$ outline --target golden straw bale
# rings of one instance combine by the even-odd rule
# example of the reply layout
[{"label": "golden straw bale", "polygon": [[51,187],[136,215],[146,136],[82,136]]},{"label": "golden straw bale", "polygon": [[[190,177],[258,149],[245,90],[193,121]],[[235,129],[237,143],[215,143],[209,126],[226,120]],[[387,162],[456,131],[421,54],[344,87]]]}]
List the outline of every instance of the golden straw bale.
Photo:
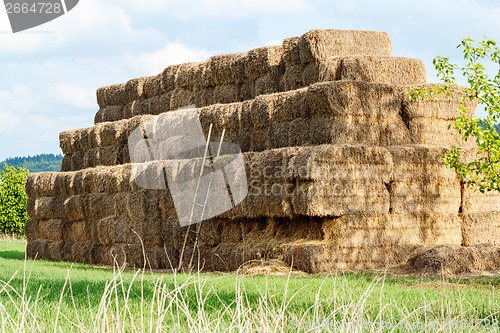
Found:
[{"label": "golden straw bale", "polygon": [[500,193],[497,191],[490,191],[482,193],[474,186],[471,188],[464,186],[463,193],[462,211],[464,214],[475,213],[485,213],[493,211],[500,211]]},{"label": "golden straw bale", "polygon": [[[430,98],[426,100],[411,100],[406,94],[415,88],[423,88],[432,89],[443,84],[422,84],[422,85],[402,86],[398,88],[403,99],[403,108],[402,110],[406,117],[410,118],[415,117],[422,117],[435,118],[447,120],[453,120],[462,114],[459,105],[462,105],[468,109],[468,117],[473,117],[476,111],[477,105],[477,99],[470,100],[466,95],[466,90],[462,87],[454,87],[448,92],[446,92],[436,98]],[[449,96],[445,95],[449,92]]]},{"label": "golden straw bale", "polygon": [[300,60],[305,64],[315,61],[319,63],[325,62],[329,57],[334,56],[368,55],[375,56],[390,56],[392,52],[392,46],[390,37],[386,32],[353,30],[345,30],[326,29],[322,30],[312,30],[301,36],[298,42]]},{"label": "golden straw bale", "polygon": [[487,244],[496,246],[500,246],[500,212],[498,211],[493,211],[477,213],[465,214],[463,216],[463,224],[462,228],[463,232],[463,241],[465,246],[470,246],[482,244]]},{"label": "golden straw bale", "polygon": [[282,75],[283,75],[281,69],[278,67],[272,67],[268,73],[259,77],[255,81],[255,96],[270,94],[272,94],[280,91],[281,89],[280,83]]},{"label": "golden straw bale", "polygon": [[[464,141],[458,131],[453,126],[452,121],[425,117],[414,117],[409,120],[408,127],[412,142],[416,144],[424,144],[429,145],[436,144],[442,146],[449,146],[456,145],[461,147],[472,148],[477,146],[475,139],[470,137],[468,141]],[[447,128],[450,126],[451,124],[451,128]]]},{"label": "golden straw bale", "polygon": [[396,57],[380,56],[376,57],[372,56],[349,56],[347,57],[331,57],[321,64],[319,71],[319,78],[315,81],[311,81],[311,83],[321,81],[351,80],[381,83],[391,85],[399,85],[422,84],[426,82],[426,75],[425,66],[421,60],[401,57]]},{"label": "golden straw bale", "polygon": [[110,122],[120,120],[126,118],[125,111],[125,106],[123,105],[109,105],[99,111],[100,115],[100,121],[95,121],[96,125],[97,123],[106,122]]},{"label": "golden straw bale", "polygon": [[401,99],[399,94],[393,87],[382,84],[358,81],[338,81],[336,82],[328,82],[315,84],[309,87],[306,98],[310,106],[312,115],[330,114],[334,115],[369,116],[382,116],[386,117],[399,115],[401,108]]}]

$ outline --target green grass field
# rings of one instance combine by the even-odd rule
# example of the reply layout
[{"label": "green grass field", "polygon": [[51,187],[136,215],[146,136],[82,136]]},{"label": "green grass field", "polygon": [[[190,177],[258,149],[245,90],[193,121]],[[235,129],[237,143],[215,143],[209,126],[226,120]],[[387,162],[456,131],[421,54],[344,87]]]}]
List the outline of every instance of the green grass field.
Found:
[{"label": "green grass field", "polygon": [[25,243],[20,241],[8,242],[2,241],[0,247],[0,331],[115,332],[145,331],[150,332],[248,332],[327,332],[331,331],[360,332],[419,332],[442,331],[446,332],[497,331],[500,317],[499,277],[486,277],[469,280],[448,280],[405,278],[364,274],[346,274],[331,276],[240,276],[234,274],[147,274],[62,262],[25,260]]}]

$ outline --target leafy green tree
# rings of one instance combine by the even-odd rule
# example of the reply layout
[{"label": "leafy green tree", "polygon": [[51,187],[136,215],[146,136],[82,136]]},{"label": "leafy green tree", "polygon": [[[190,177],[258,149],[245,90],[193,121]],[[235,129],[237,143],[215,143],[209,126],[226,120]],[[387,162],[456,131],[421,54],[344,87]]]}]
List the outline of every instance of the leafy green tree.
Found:
[{"label": "leafy green tree", "polygon": [[27,221],[28,217],[26,209],[27,197],[24,185],[26,178],[29,173],[28,169],[20,168],[16,168],[9,166],[4,166],[3,170],[0,173],[0,233],[18,235],[23,235],[25,222]]},{"label": "leafy green tree", "polygon": [[[461,115],[454,121],[453,125],[462,136],[465,141],[474,140],[478,143],[479,150],[472,160],[463,159],[463,149],[455,145],[444,154],[443,160],[446,164],[457,171],[468,187],[478,188],[482,192],[495,190],[500,192],[500,135],[498,131],[498,122],[500,115],[500,52],[495,41],[486,39],[482,41],[476,42],[470,38],[466,38],[456,47],[462,51],[465,64],[461,67],[450,62],[449,58],[439,56],[434,59],[433,63],[443,84],[430,88],[423,88],[415,89],[408,94],[411,99],[425,99],[434,98],[438,99],[444,95],[449,96],[452,91],[460,91],[463,103],[466,99],[478,101],[479,107],[483,107],[487,114],[486,118],[470,117],[464,103],[461,104]],[[455,72],[461,73],[467,81],[467,87],[459,87],[456,83]],[[492,67],[497,71],[494,77],[489,76],[486,66],[490,71]]]}]

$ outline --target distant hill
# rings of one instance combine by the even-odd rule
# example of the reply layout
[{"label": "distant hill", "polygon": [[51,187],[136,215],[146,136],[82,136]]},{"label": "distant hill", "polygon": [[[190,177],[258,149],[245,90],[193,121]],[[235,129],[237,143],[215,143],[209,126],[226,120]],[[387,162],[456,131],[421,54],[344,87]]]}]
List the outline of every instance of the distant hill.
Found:
[{"label": "distant hill", "polygon": [[63,155],[45,154],[40,154],[33,156],[8,158],[0,163],[0,170],[3,169],[6,164],[10,166],[27,168],[31,173],[43,172],[48,171],[60,171]]}]

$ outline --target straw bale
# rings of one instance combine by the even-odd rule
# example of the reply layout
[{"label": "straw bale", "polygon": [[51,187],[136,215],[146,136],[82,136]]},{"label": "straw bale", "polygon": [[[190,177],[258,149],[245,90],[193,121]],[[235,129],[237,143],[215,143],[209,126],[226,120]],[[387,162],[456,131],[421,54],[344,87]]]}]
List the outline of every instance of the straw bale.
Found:
[{"label": "straw bale", "polygon": [[113,197],[106,193],[92,193],[86,195],[84,203],[87,203],[88,207],[86,207],[85,213],[90,215],[90,217],[96,221],[104,218],[113,214],[114,214],[114,202]]},{"label": "straw bale", "polygon": [[162,73],[156,75],[147,77],[144,78],[143,93],[145,98],[151,98],[162,94],[163,93],[161,83],[162,77]]},{"label": "straw bale", "polygon": [[[470,148],[477,146],[474,139],[466,141],[463,141],[461,136],[453,126],[451,121],[425,117],[415,117],[410,119],[409,124],[409,130],[412,142],[416,144],[424,144],[429,145],[436,144],[442,146],[450,146],[455,145]],[[447,128],[452,125],[450,129]]]},{"label": "straw bale", "polygon": [[83,199],[84,201],[84,197],[81,195],[74,195],[65,199],[64,204],[64,214],[66,218],[72,221],[76,221],[85,219],[84,204]]},{"label": "straw bale", "polygon": [[65,172],[66,171],[72,171],[72,155],[70,154],[68,155],[64,155],[64,156],[61,163],[61,171]]},{"label": "straw bale", "polygon": [[194,82],[196,77],[197,72],[201,65],[201,63],[194,62],[190,63],[185,63],[180,65],[177,70],[175,74],[175,90],[182,88],[192,90],[194,86]]},{"label": "straw bale", "polygon": [[493,271],[498,271],[500,259],[500,249],[492,246],[472,246],[468,247],[456,245],[443,244],[435,246],[421,248],[415,251],[399,269],[405,274],[431,276],[454,276],[475,273],[479,273],[484,276],[484,272]]},{"label": "straw bale", "polygon": [[300,50],[299,47],[300,37],[290,37],[292,38],[288,38],[284,39],[283,44],[283,52],[282,59],[286,64],[287,67],[291,65],[301,64],[300,54]]},{"label": "straw bale", "polygon": [[300,60],[305,64],[315,61],[319,63],[325,62],[329,57],[334,56],[368,55],[375,56],[390,56],[392,52],[392,46],[390,37],[386,32],[353,30],[342,30],[327,29],[323,30],[312,30],[301,36],[298,42]]},{"label": "straw bale", "polygon": [[280,64],[283,53],[283,46],[268,46],[255,49],[248,52],[245,63],[245,71],[246,77],[252,79],[256,79],[265,75],[271,71],[273,67],[275,67]]},{"label": "straw bale", "polygon": [[113,239],[111,238],[111,234],[113,229],[113,225],[116,218],[113,214],[112,216],[108,216],[103,218],[99,218],[95,220],[96,222],[97,233],[99,242],[103,244],[104,245],[109,245],[113,244]]},{"label": "straw bale", "polygon": [[308,64],[307,64],[303,70],[302,73],[302,79],[301,79],[303,86],[308,86],[318,82],[325,81],[332,81],[334,80],[321,79],[320,76],[320,69],[316,63],[312,62]]},{"label": "straw bale", "polygon": [[95,123],[108,122],[110,122],[120,120],[126,118],[125,111],[125,106],[123,105],[109,105],[99,111],[98,114],[100,111],[99,120],[96,113]]},{"label": "straw bale", "polygon": [[126,103],[120,103],[123,104],[130,103],[134,101],[138,100],[144,97],[144,86],[146,79],[146,77],[140,77],[142,78],[138,78],[132,79],[126,82],[125,85]]},{"label": "straw bale", "polygon": [[290,146],[289,139],[291,132],[291,126],[289,122],[284,123],[272,123],[269,130],[270,146],[271,149],[278,148],[286,147]]},{"label": "straw bale", "polygon": [[85,247],[86,243],[84,242],[74,242],[71,248],[71,252],[72,260],[77,262],[81,262],[83,263],[87,262],[85,254]]},{"label": "straw bale", "polygon": [[143,219],[147,216],[147,212],[145,202],[145,195],[144,191],[140,191],[127,196],[126,206],[128,217],[132,222],[139,221]]},{"label": "straw bale", "polygon": [[36,218],[45,220],[54,219],[60,219],[64,218],[64,211],[63,206],[64,198],[61,196],[56,196],[54,197],[38,197],[36,200],[32,218]]},{"label": "straw bale", "polygon": [[80,170],[85,168],[84,165],[84,159],[85,155],[83,151],[77,151],[72,155],[71,164],[71,170]]},{"label": "straw bale", "polygon": [[149,104],[147,100],[136,100],[132,102],[130,110],[131,110],[131,117],[139,116],[144,115],[149,113]]},{"label": "straw bale", "polygon": [[170,110],[170,102],[172,94],[171,92],[159,95],[153,97],[148,100],[149,104],[149,109],[148,114],[157,115]]},{"label": "straw bale", "polygon": [[24,230],[26,238],[28,242],[31,242],[39,238],[39,220],[37,219],[30,218],[26,221],[25,225]]},{"label": "straw bale", "polygon": [[64,155],[65,154],[70,154],[74,152],[73,143],[74,145],[75,135],[75,131],[64,131],[59,134],[59,137],[60,147]]},{"label": "straw bale", "polygon": [[48,252],[48,243],[46,239],[37,239],[27,243],[27,249],[26,247],[27,256],[30,258],[35,259],[33,258],[42,259],[47,258]]},{"label": "straw bale", "polygon": [[463,214],[463,224],[462,228],[463,232],[463,245],[470,246],[481,244],[487,244],[496,246],[500,246],[500,211],[490,211],[488,212],[475,213],[467,214]]},{"label": "straw bale", "polygon": [[339,81],[335,82],[328,82],[315,84],[309,87],[306,97],[308,103],[311,109],[311,114],[315,116],[325,114],[350,116],[378,116],[383,117],[398,116],[401,108],[401,99],[397,91],[391,86],[381,84],[358,81]]},{"label": "straw bale", "polygon": [[[225,84],[230,84],[245,81],[245,61],[246,53],[237,53],[235,54],[230,54],[213,56],[206,62],[209,64],[210,72],[210,77],[212,81],[215,86]],[[207,78],[205,78],[204,83],[205,86],[210,86],[209,82],[207,82]]]},{"label": "straw bale", "polygon": [[32,198],[38,195],[39,195],[39,193],[38,189],[40,185],[41,174],[29,174],[26,179],[25,184],[25,188],[28,198]]},{"label": "straw bale", "polygon": [[123,119],[128,119],[134,117],[132,109],[133,105],[133,101],[132,103],[129,103],[123,106]]},{"label": "straw bale", "polygon": [[192,105],[194,100],[194,94],[192,90],[183,88],[176,88],[173,92],[171,97],[170,104],[170,109],[173,110],[187,106]]},{"label": "straw bale", "polygon": [[448,120],[453,120],[458,117],[461,113],[459,106],[461,103],[470,110],[468,114],[469,118],[473,116],[477,107],[477,100],[471,100],[467,98],[462,102],[464,96],[463,87],[457,87],[451,90],[448,98],[445,93],[437,99],[429,99],[423,101],[419,99],[415,100],[411,100],[405,95],[413,89],[416,88],[426,88],[431,89],[437,86],[442,86],[442,84],[423,84],[421,85],[403,86],[398,88],[402,97],[402,113],[408,118],[419,117],[434,118]]},{"label": "straw bale", "polygon": [[275,67],[271,69],[268,73],[260,77],[255,80],[255,96],[270,94],[276,93],[281,90],[280,87],[280,83],[282,75],[279,69]]},{"label": "straw bale", "polygon": [[107,86],[97,89],[96,94],[97,98],[97,102],[100,108],[104,108],[109,105],[117,105],[126,104],[127,100],[126,89],[125,84],[116,84]]},{"label": "straw bale", "polygon": [[201,63],[197,71],[196,76],[195,83],[196,89],[201,91],[209,87],[213,88],[215,85],[213,78],[212,68],[210,66],[210,61],[206,61],[202,63]]},{"label": "straw bale", "polygon": [[193,104],[199,107],[202,107],[210,105],[215,104],[215,88],[213,87],[205,87],[198,90],[196,91],[193,98]]},{"label": "straw bale", "polygon": [[269,129],[265,128],[266,129],[256,129],[252,131],[251,138],[251,143],[250,150],[253,151],[263,151],[269,149],[270,149],[270,144]]},{"label": "straw bale", "polygon": [[105,108],[100,108],[96,113],[94,117],[94,124],[97,124],[106,121],[105,118]]},{"label": "straw bale", "polygon": [[249,80],[249,81],[239,84],[238,101],[245,101],[253,99],[255,96],[255,81],[253,81]]},{"label": "straw bale", "polygon": [[304,87],[303,78],[303,73],[305,69],[305,65],[291,65],[286,67],[285,71],[281,79],[280,85],[285,91],[294,90]]},{"label": "straw bale", "polygon": [[401,57],[385,57],[363,56],[350,56],[348,57],[332,57],[326,60],[320,67],[319,79],[316,81],[330,81],[347,80],[373,82],[391,85],[399,85],[422,84],[426,82],[426,75],[425,66],[421,60]]},{"label": "straw bale", "polygon": [[494,211],[500,211],[500,193],[497,191],[490,191],[482,193],[474,186],[471,188],[464,186],[462,197],[462,212],[466,214],[471,213],[484,213]]},{"label": "straw bale", "polygon": [[62,260],[67,261],[71,261],[73,260],[72,253],[72,247],[74,243],[72,242],[64,242],[64,243],[61,250],[62,252]]},{"label": "straw bale", "polygon": [[215,87],[214,92],[214,102],[217,103],[233,103],[238,101],[238,96],[239,92],[238,87],[236,84],[220,84]]},{"label": "straw bale", "polygon": [[46,234],[47,239],[52,242],[59,242],[63,240],[62,225],[63,225],[62,220],[58,219],[52,219],[45,222]]},{"label": "straw bale", "polygon": [[85,221],[74,221],[71,226],[71,230],[72,236],[74,242],[84,242],[89,240],[89,238],[85,231]]},{"label": "straw bale", "polygon": [[166,93],[173,91],[176,87],[175,82],[176,71],[177,72],[181,66],[180,64],[178,65],[173,65],[168,67],[164,69],[161,75],[161,83],[160,81],[162,92]]}]

